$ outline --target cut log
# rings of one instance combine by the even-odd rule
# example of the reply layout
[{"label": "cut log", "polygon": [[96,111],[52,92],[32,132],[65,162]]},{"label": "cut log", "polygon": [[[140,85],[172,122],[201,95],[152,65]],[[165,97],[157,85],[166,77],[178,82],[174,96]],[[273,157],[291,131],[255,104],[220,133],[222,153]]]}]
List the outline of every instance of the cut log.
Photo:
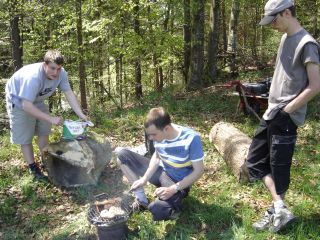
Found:
[{"label": "cut log", "polygon": [[250,145],[252,140],[246,135],[229,123],[223,122],[219,122],[213,126],[210,132],[209,139],[214,145],[218,152],[221,154],[227,165],[232,171],[239,181],[244,182],[248,182],[248,173],[247,169],[244,164],[247,156]]},{"label": "cut log", "polygon": [[107,163],[112,159],[112,150],[108,141],[95,134],[91,133],[84,139],[79,141],[75,140],[71,141],[62,139],[58,142],[49,144],[44,151],[43,162],[48,173],[48,177],[55,185],[69,187],[96,184]]}]

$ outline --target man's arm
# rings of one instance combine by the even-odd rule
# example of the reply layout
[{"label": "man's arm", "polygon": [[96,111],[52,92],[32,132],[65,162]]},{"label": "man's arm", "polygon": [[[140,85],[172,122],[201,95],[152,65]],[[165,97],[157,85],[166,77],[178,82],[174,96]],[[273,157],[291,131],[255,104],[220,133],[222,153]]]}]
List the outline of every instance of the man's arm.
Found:
[{"label": "man's arm", "polygon": [[283,110],[288,113],[291,113],[295,111],[307,103],[316,95],[320,92],[320,80],[319,65],[315,63],[307,63],[306,67],[308,76],[309,82],[308,86],[294,99],[286,106]]},{"label": "man's arm", "polygon": [[152,156],[152,157],[149,164],[148,168],[145,173],[144,176],[139,179],[132,184],[131,189],[132,190],[136,189],[136,188],[144,186],[156,171],[159,165],[160,161],[160,160],[157,153],[155,152]]},{"label": "man's arm", "polygon": [[192,162],[193,170],[191,173],[182,180],[179,182],[170,186],[171,187],[161,187],[156,189],[155,194],[162,199],[165,200],[169,199],[172,196],[177,192],[177,186],[178,186],[180,190],[186,188],[190,186],[199,179],[202,175],[204,171],[204,166],[203,161],[199,161],[195,162]]},{"label": "man's arm", "polygon": [[204,166],[203,161],[200,161],[196,162],[192,162],[193,170],[188,176],[187,175],[184,179],[172,186],[170,187],[176,189],[176,187],[175,185],[179,186],[179,189],[183,189],[188,187],[190,186],[199,179],[202,175],[204,171]]},{"label": "man's arm", "polygon": [[27,100],[22,100],[22,109],[29,114],[36,118],[50,123],[56,125],[60,125],[63,123],[63,119],[60,117],[50,116],[49,114],[45,113],[40,110],[31,102]]},{"label": "man's arm", "polygon": [[72,90],[68,90],[70,91],[64,92],[64,93],[70,105],[73,110],[78,116],[80,118],[84,120],[88,120],[88,117],[83,113],[81,108],[75,95]]}]

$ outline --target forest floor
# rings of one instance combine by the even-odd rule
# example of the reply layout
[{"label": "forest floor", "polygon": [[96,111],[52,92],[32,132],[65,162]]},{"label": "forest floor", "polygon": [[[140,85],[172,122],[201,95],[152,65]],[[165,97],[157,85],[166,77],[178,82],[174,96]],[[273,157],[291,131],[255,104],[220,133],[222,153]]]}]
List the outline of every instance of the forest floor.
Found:
[{"label": "forest floor", "polygon": [[[205,156],[205,173],[192,189],[189,195],[184,201],[184,211],[177,220],[154,222],[148,211],[132,215],[128,222],[129,231],[128,239],[137,239],[270,239],[320,239],[320,147],[319,142],[320,130],[320,98],[318,97],[309,105],[308,118],[305,125],[300,128],[291,174],[292,180],[287,196],[287,203],[297,217],[297,221],[291,227],[280,233],[256,232],[251,228],[252,222],[260,218],[269,205],[271,200],[262,183],[241,185],[227,167],[220,155],[209,141],[208,136],[211,128],[219,121],[229,122],[251,137],[259,122],[255,118],[236,111],[239,99],[229,93],[233,91],[213,86],[198,92],[171,94],[172,89],[161,94],[155,93],[146,97],[143,104],[131,105],[122,110],[96,108],[92,112],[91,118],[96,124],[94,131],[106,137],[113,146],[136,146],[144,142],[143,127],[143,120],[149,108],[160,105],[166,108],[171,114],[175,123],[193,128],[200,133],[203,141]],[[67,189],[58,187],[48,183],[34,182],[29,175],[18,146],[9,144],[9,129],[2,129],[0,135],[0,239],[71,239],[96,239],[96,228],[87,221],[88,208],[97,194],[105,192],[112,195],[129,188],[123,181],[121,172],[113,159],[105,168],[97,185]],[[61,136],[61,129],[55,132],[51,138],[52,142]],[[148,198],[153,199],[153,187],[147,186]]]}]

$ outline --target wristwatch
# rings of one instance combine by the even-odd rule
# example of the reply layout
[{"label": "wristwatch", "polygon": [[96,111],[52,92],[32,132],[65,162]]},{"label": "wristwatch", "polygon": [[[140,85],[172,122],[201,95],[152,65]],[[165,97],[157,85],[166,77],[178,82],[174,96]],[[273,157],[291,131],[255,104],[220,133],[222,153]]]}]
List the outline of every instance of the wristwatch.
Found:
[{"label": "wristwatch", "polygon": [[178,183],[175,184],[175,189],[177,192],[180,191],[180,187]]}]

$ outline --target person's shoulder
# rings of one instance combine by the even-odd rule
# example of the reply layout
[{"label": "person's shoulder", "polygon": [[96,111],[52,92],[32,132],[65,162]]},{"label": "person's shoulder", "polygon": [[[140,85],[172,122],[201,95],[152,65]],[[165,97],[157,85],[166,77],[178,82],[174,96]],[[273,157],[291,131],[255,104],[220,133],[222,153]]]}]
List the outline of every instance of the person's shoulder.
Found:
[{"label": "person's shoulder", "polygon": [[181,137],[184,138],[194,138],[199,137],[200,139],[200,133],[197,132],[193,129],[189,127],[181,126],[180,125],[181,129]]},{"label": "person's shoulder", "polygon": [[41,71],[42,67],[42,63],[32,63],[34,64],[29,64],[25,65],[17,71],[14,73],[12,77],[17,78],[31,79],[36,78],[38,77]]},{"label": "person's shoulder", "polygon": [[60,78],[64,79],[65,80],[69,79],[68,78],[68,73],[62,66],[60,73]]}]

